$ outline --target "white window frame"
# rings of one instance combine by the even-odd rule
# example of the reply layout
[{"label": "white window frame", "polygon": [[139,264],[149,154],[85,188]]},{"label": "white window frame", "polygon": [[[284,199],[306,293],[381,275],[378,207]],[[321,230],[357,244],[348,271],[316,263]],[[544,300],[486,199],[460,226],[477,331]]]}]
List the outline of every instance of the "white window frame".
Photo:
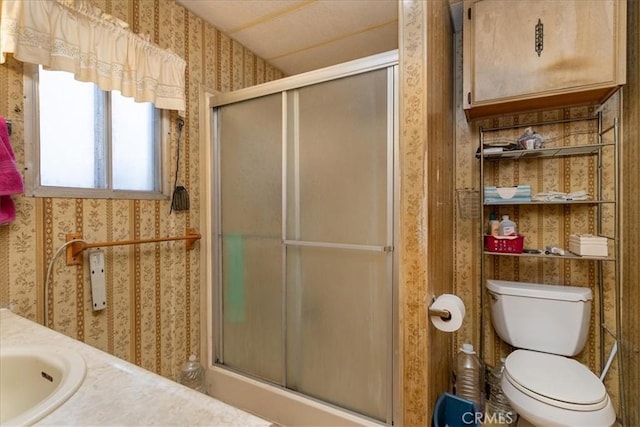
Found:
[{"label": "white window frame", "polygon": [[[24,63],[25,123],[24,129],[25,133],[25,169],[24,173],[25,183],[25,195],[36,197],[84,198],[105,199],[137,199],[168,200],[170,196],[171,183],[169,143],[170,127],[170,114],[169,110],[156,109],[159,113],[157,129],[160,146],[158,153],[160,157],[158,164],[158,190],[154,191],[120,190],[115,190],[111,188],[85,188],[50,186],[41,185],[40,178],[40,155],[38,81],[38,65]],[[109,143],[109,153],[111,148]]]}]

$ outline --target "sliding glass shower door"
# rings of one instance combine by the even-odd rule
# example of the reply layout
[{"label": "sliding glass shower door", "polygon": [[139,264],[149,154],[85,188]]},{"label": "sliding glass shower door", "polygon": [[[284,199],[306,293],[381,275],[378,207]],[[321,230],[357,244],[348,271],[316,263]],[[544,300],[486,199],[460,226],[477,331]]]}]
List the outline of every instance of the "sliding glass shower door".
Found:
[{"label": "sliding glass shower door", "polygon": [[283,319],[284,265],[282,242],[283,217],[282,212],[282,121],[281,94],[277,94],[226,106],[218,112],[218,168],[219,172],[218,225],[217,270],[220,284],[217,304],[218,324],[221,341],[216,353],[218,359],[230,367],[271,382],[280,383],[283,377],[284,343]]},{"label": "sliding glass shower door", "polygon": [[314,398],[385,422],[391,421],[392,384],[393,220],[394,99],[393,84],[394,66],[222,106],[216,110],[219,191],[218,198],[218,331],[216,363]]}]

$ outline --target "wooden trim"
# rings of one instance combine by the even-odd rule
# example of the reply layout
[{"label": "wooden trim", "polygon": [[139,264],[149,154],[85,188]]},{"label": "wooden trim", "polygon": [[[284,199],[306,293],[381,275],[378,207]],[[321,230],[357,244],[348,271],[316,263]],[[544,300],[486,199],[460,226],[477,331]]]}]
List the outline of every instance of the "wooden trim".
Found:
[{"label": "wooden trim", "polygon": [[515,101],[506,100],[494,103],[486,102],[464,110],[468,120],[498,116],[515,114],[519,112],[532,112],[570,106],[577,106],[593,104],[595,99],[602,103],[608,99],[619,87],[613,87],[599,88],[587,91],[569,93],[565,93],[541,97],[522,99]]}]

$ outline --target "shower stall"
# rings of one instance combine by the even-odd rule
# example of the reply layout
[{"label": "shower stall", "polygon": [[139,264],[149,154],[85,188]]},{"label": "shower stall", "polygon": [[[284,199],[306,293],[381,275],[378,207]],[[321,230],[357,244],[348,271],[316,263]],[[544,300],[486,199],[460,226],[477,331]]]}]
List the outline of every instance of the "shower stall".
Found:
[{"label": "shower stall", "polygon": [[397,108],[397,52],[392,52],[214,97],[212,114],[213,156],[212,232],[213,236],[212,350],[214,366],[285,391],[388,425],[393,424],[395,381],[396,261],[393,248],[396,234]]}]

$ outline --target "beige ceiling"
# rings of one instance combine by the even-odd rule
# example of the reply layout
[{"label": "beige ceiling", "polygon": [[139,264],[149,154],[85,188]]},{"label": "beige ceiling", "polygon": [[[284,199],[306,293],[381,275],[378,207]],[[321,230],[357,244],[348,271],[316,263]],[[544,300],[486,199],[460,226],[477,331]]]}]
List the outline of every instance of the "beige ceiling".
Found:
[{"label": "beige ceiling", "polygon": [[[395,49],[398,47],[398,0],[175,0],[288,75],[292,75]],[[457,3],[461,0],[449,0]]]}]

